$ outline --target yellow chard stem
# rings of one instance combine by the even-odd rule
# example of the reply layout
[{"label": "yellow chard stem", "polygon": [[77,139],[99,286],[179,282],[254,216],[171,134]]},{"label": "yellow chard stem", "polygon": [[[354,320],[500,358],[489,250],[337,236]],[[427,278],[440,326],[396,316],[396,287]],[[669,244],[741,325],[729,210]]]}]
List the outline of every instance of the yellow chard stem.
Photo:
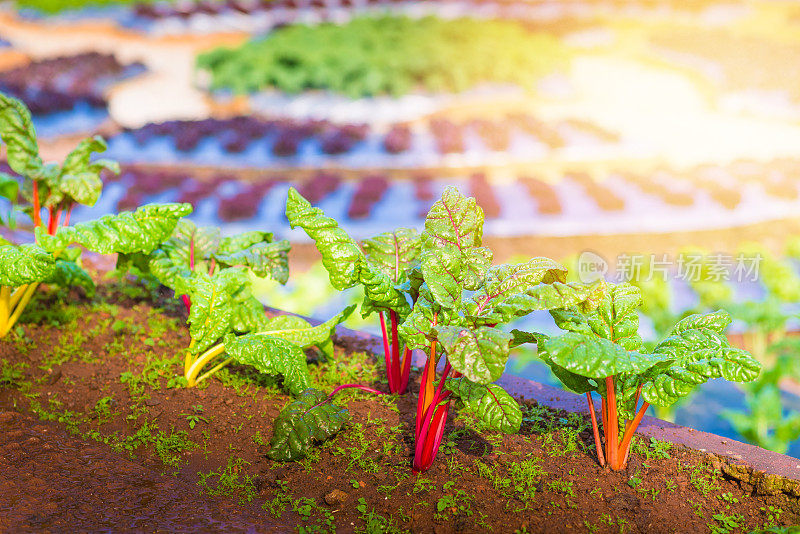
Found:
[{"label": "yellow chard stem", "polygon": [[9,310],[13,308],[19,301],[22,297],[25,291],[28,287],[27,284],[16,288],[11,294],[8,304]]},{"label": "yellow chard stem", "polygon": [[235,359],[231,357],[218,364],[214,367],[196,379],[195,384],[196,385],[212,375],[232,362]]},{"label": "yellow chard stem", "polygon": [[10,288],[7,286],[0,286],[0,332],[5,332],[5,326],[7,321],[9,317],[9,312],[10,308],[9,304],[10,296]]},{"label": "yellow chard stem", "polygon": [[28,286],[17,304],[15,309],[3,328],[0,332],[0,337],[4,337],[11,329],[17,321],[32,297],[39,283],[33,283]]},{"label": "yellow chard stem", "polygon": [[185,375],[188,387],[194,387],[198,382],[197,377],[204,366],[213,361],[225,351],[225,344],[220,344],[208,350],[200,356],[194,361]]},{"label": "yellow chard stem", "polygon": [[195,343],[192,339],[186,353],[184,364],[184,375],[188,377],[189,370],[196,359],[194,358],[191,350]]}]

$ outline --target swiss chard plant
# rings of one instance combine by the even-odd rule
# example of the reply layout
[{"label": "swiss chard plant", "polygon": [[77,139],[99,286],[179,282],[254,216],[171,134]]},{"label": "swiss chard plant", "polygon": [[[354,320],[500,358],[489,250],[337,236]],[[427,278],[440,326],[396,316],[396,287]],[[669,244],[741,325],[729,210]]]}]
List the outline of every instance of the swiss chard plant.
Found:
[{"label": "swiss chard plant", "polygon": [[99,254],[150,252],[171,234],[179,219],[192,211],[189,204],[148,205],[131,212],[104,216],[99,219],[70,226],[71,213],[76,204],[91,206],[97,202],[102,190],[101,171],[118,171],[118,164],[105,160],[92,160],[92,154],[105,150],[106,144],[99,136],[84,140],[68,155],[62,164],[46,163],[41,159],[29,110],[20,101],[0,93],[0,138],[5,146],[8,164],[17,176],[3,174],[0,178],[0,189],[3,198],[10,201],[12,207],[4,223],[13,226],[16,211],[26,212],[33,222],[35,242],[18,245],[0,238],[0,338],[4,337],[16,323],[40,283],[69,286],[80,285],[91,291],[94,287],[92,280],[77,262],[81,251],[70,247],[75,244]]},{"label": "swiss chard plant", "polygon": [[[576,306],[591,308],[600,298],[603,286],[566,282],[566,268],[548,258],[535,258],[520,264],[491,266],[492,252],[482,246],[483,212],[474,199],[465,197],[454,188],[448,188],[428,213],[422,238],[419,266],[409,274],[408,289],[414,296],[414,307],[399,329],[408,347],[425,351],[428,356],[421,379],[415,431],[414,471],[424,471],[430,468],[440,445],[452,399],[459,398],[465,409],[475,414],[485,427],[508,433],[518,432],[522,419],[521,411],[515,400],[495,382],[503,374],[510,352],[513,335],[501,329],[500,325],[538,310]],[[436,382],[437,365],[443,356],[445,366]]]},{"label": "swiss chard plant", "polygon": [[411,361],[411,350],[407,345],[401,349],[398,326],[410,314],[414,296],[409,289],[412,270],[417,264],[421,248],[420,235],[414,230],[402,228],[392,232],[387,232],[359,242],[350,237],[333,218],[325,216],[321,209],[313,207],[293,187],[288,194],[286,213],[290,226],[303,228],[314,241],[322,256],[322,261],[329,274],[330,283],[339,291],[360,285],[364,290],[364,299],[360,309],[364,317],[378,313],[382,329],[384,354],[390,393],[401,394],[407,390]]},{"label": "swiss chard plant", "polygon": [[[762,365],[747,352],[731,346],[724,333],[732,318],[724,311],[691,315],[681,320],[671,329],[671,333],[650,351],[646,350],[638,333],[639,321],[636,309],[641,305],[640,289],[628,284],[611,286],[598,306],[589,313],[570,307],[551,311],[556,323],[566,333],[552,337],[515,331],[515,342],[537,341],[540,356],[567,389],[587,396],[597,454],[600,464],[618,470],[625,468],[632,438],[650,404],[668,406],[688,394],[697,386],[718,377],[737,382],[753,381],[758,375]],[[601,397],[602,441],[591,392],[596,392]]]},{"label": "swiss chard plant", "polygon": [[[193,386],[236,359],[241,362],[253,363],[235,349],[244,341],[234,341],[231,337],[227,343],[214,345],[214,342],[230,334],[266,333],[274,330],[273,337],[282,335],[289,342],[301,341],[299,345],[291,347],[295,358],[299,363],[301,350],[310,344],[320,344],[327,348],[330,329],[317,329],[311,335],[310,324],[299,318],[267,318],[262,305],[254,296],[251,289],[252,277],[273,279],[284,284],[288,278],[288,241],[275,241],[270,232],[253,231],[229,237],[221,237],[219,228],[198,227],[190,221],[182,220],[169,238],[149,254],[135,254],[119,255],[117,270],[151,276],[180,296],[187,310],[190,327],[191,343],[185,359],[184,374],[188,385]],[[224,351],[230,355],[228,359],[201,375],[203,369],[221,356]],[[262,362],[259,368],[266,372],[266,363]],[[305,383],[301,383],[295,391],[302,391]],[[284,332],[288,324],[292,332]]]}]

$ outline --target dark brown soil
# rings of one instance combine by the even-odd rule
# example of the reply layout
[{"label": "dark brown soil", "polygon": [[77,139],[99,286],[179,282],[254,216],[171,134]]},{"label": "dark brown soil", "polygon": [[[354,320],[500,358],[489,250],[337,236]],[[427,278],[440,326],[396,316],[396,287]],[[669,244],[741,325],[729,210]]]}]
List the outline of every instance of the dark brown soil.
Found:
[{"label": "dark brown soil", "polygon": [[[287,530],[353,532],[746,532],[767,524],[786,525],[800,523],[797,498],[755,495],[752,488],[727,479],[701,453],[640,440],[625,472],[614,473],[601,469],[595,462],[587,418],[526,403],[523,430],[513,437],[480,430],[467,416],[453,417],[433,468],[420,476],[410,471],[417,382],[406,397],[376,397],[357,392],[341,392],[336,401],[348,407],[353,419],[339,435],[302,462],[282,464],[266,459],[273,419],[289,399],[277,381],[259,376],[251,369],[236,366],[199,388],[170,387],[182,370],[181,351],[189,341],[178,303],[141,286],[106,284],[92,302],[76,294],[39,293],[22,325],[0,343],[0,530],[53,531],[111,530],[272,530],[277,523]],[[339,337],[335,362],[324,362],[311,352],[314,386],[326,390],[349,381],[375,385],[376,359]],[[40,424],[33,417],[56,422]]]}]

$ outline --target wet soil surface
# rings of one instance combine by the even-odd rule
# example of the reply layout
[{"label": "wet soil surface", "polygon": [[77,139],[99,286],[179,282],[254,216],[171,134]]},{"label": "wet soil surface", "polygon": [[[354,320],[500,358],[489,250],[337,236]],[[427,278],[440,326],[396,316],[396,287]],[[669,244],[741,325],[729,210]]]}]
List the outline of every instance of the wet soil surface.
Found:
[{"label": "wet soil surface", "polygon": [[216,499],[198,494],[196,486],[146,467],[112,452],[104,445],[75,438],[58,426],[12,411],[0,410],[0,531],[99,531],[198,532],[217,530],[233,532],[277,532],[274,522],[253,510],[243,509],[228,499]]},{"label": "wet soil surface", "polygon": [[[415,372],[409,395],[377,397],[351,390],[338,394],[335,402],[350,409],[351,419],[345,429],[303,461],[284,464],[267,459],[273,419],[290,399],[278,380],[258,375],[253,369],[232,365],[198,388],[181,388],[182,350],[190,340],[179,303],[151,287],[106,283],[90,301],[80,294],[40,291],[20,324],[0,345],[0,530],[53,531],[176,531],[296,530],[304,532],[748,532],[761,526],[800,524],[798,498],[784,495],[756,495],[753,488],[725,478],[712,458],[664,443],[638,440],[626,470],[616,474],[600,468],[595,461],[588,416],[555,411],[525,401],[522,432],[509,436],[481,430],[469,416],[454,409],[433,469],[420,475],[411,472],[417,377]],[[335,358],[328,362],[313,350],[308,352],[313,386],[329,392],[337,384],[357,382],[386,390],[377,358],[364,350],[363,340],[338,338]]]}]

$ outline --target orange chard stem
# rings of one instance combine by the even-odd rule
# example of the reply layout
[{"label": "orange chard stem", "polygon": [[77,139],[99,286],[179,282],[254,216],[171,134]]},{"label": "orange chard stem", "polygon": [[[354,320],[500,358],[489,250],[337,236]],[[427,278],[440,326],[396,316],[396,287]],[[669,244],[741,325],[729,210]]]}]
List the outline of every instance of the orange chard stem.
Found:
[{"label": "orange chard stem", "polygon": [[[620,445],[620,450],[625,452],[625,460],[627,457],[631,441],[634,434],[644,416],[646,411],[650,405],[645,401],[637,412],[635,417],[627,429]],[[619,466],[619,470],[624,467],[625,461]]]},{"label": "orange chard stem", "polygon": [[618,461],[619,452],[618,431],[618,423],[616,397],[614,386],[613,376],[606,377],[608,419],[608,430],[606,434],[607,439],[606,448],[608,455],[608,462],[612,469],[619,470]]},{"label": "orange chard stem", "polygon": [[601,467],[605,466],[605,460],[603,454],[597,421],[594,403],[590,392],[586,392],[586,396],[589,407],[589,411],[591,418],[593,432],[597,455]]}]

